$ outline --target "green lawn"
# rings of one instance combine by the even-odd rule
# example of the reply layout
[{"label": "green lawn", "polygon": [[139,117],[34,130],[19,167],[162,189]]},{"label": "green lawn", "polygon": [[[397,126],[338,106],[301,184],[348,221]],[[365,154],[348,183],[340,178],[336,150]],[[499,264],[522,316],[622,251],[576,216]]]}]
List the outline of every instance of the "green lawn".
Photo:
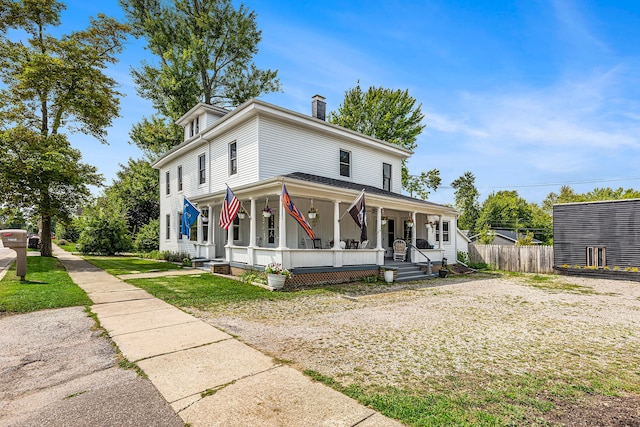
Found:
[{"label": "green lawn", "polygon": [[180,276],[127,280],[128,283],[146,290],[153,295],[171,304],[181,307],[194,307],[200,309],[206,309],[221,304],[254,300],[278,300],[295,298],[328,291],[320,289],[291,292],[273,292],[266,289],[231,279],[216,276],[203,272],[202,276]]},{"label": "green lawn", "polygon": [[118,275],[136,273],[142,273],[154,271],[163,271],[180,269],[183,267],[171,263],[139,258],[122,256],[114,256],[110,257],[104,256],[85,256],[84,259],[88,262],[100,268],[113,275]]},{"label": "green lawn", "polygon": [[64,250],[71,253],[74,252],[78,252],[78,250],[76,248],[76,243],[70,242],[64,245],[61,245],[59,244],[57,239],[53,239],[53,243],[54,243]]},{"label": "green lawn", "polygon": [[55,258],[31,256],[27,258],[27,273],[25,282],[21,282],[19,277],[15,275],[15,262],[0,283],[0,312],[23,313],[44,309],[88,305],[92,304],[84,291],[74,284],[61,263]]}]

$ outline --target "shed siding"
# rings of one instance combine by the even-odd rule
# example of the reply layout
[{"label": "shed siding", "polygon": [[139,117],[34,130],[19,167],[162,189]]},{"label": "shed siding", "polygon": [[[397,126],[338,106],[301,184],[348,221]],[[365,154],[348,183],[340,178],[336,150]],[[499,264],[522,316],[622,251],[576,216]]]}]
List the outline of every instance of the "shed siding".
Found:
[{"label": "shed siding", "polygon": [[[296,172],[303,172],[331,178],[360,183],[382,188],[383,175],[382,164],[387,163],[392,165],[392,174],[391,191],[401,194],[401,158],[375,149],[371,147],[366,147],[312,130],[281,122],[277,122],[270,118],[260,117],[259,132],[260,140],[259,155],[263,160],[260,164],[259,180],[266,179],[275,176]],[[341,149],[351,151],[351,177],[344,177],[340,175],[339,164],[339,153]]]},{"label": "shed siding", "polygon": [[559,266],[564,264],[585,266],[586,262],[586,247],[606,247],[606,265],[613,267],[640,266],[640,200],[623,200],[618,201],[555,205],[553,209],[554,235],[554,265]]}]

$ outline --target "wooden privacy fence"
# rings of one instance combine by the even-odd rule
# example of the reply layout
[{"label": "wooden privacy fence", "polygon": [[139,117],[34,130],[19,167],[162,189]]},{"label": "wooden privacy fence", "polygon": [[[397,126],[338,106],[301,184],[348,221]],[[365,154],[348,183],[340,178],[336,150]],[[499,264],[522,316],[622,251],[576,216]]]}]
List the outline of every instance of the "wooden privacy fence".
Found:
[{"label": "wooden privacy fence", "polygon": [[531,273],[553,273],[553,246],[521,246],[491,245],[469,244],[469,258],[471,262],[476,263],[481,262],[489,264],[493,268],[507,271]]}]

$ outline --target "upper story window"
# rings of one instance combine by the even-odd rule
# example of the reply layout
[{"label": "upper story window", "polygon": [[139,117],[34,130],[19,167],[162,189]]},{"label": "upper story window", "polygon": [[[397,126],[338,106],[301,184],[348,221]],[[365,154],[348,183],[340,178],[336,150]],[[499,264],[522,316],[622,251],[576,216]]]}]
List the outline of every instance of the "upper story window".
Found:
[{"label": "upper story window", "polygon": [[206,156],[207,155],[203,154],[198,157],[199,184],[202,184],[206,183]]},{"label": "upper story window", "polygon": [[229,144],[229,175],[232,175],[237,173],[237,144],[235,141]]},{"label": "upper story window", "polygon": [[350,177],[351,175],[350,171],[351,167],[351,153],[348,151],[344,150],[340,150],[340,174],[341,176]]},{"label": "upper story window", "polygon": [[171,172],[167,171],[165,176],[166,194],[167,195],[171,194],[170,193],[170,173]]},{"label": "upper story window", "polygon": [[386,163],[383,163],[383,181],[382,186],[383,190],[390,191],[391,191],[391,165]]},{"label": "upper story window", "polygon": [[178,185],[178,191],[182,191],[183,189],[183,183],[182,166],[178,166],[177,171],[177,176],[178,182],[177,187]]},{"label": "upper story window", "polygon": [[189,137],[193,137],[195,133],[194,130],[194,121],[192,121],[190,122]]},{"label": "upper story window", "polygon": [[200,132],[199,117],[196,117],[195,122],[194,120],[195,126],[195,134],[198,134]]}]

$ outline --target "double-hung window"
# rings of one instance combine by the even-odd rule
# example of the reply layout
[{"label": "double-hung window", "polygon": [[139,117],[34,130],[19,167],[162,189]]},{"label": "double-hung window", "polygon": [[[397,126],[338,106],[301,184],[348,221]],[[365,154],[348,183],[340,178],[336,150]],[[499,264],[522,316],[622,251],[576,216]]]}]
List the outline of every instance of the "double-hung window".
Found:
[{"label": "double-hung window", "polygon": [[229,175],[233,175],[237,173],[237,144],[235,141],[229,144]]},{"label": "double-hung window", "polygon": [[383,163],[383,190],[390,191],[391,191],[391,165],[386,163]]},{"label": "double-hung window", "polygon": [[195,122],[195,134],[198,134],[200,132],[199,117],[196,117]]},{"label": "double-hung window", "polygon": [[[449,242],[450,240],[450,222],[448,221],[442,221],[440,225],[440,226],[442,230],[442,242]],[[439,228],[436,228],[436,241],[440,240],[439,232],[440,232]]]},{"label": "double-hung window", "polygon": [[183,183],[182,166],[178,166],[177,169],[177,176],[178,184],[177,182],[178,190],[178,191],[182,191],[183,189]]},{"label": "double-hung window", "polygon": [[206,183],[206,156],[207,155],[203,154],[198,157],[199,184],[202,184]]},{"label": "double-hung window", "polygon": [[606,266],[606,247],[586,247],[586,266],[600,268]]},{"label": "double-hung window", "polygon": [[178,211],[177,214],[177,236],[178,240],[182,240],[182,225],[183,213],[180,211]]},{"label": "double-hung window", "polygon": [[351,175],[350,170],[351,172],[351,153],[348,151],[344,150],[340,150],[339,163],[340,161],[340,175],[346,177],[350,177]]},{"label": "double-hung window", "polygon": [[167,214],[165,219],[166,223],[166,239],[169,240],[170,238],[171,219],[171,218],[170,214]]},{"label": "double-hung window", "polygon": [[167,171],[165,177],[166,191],[166,195],[169,195],[170,193],[170,173],[171,172]]}]

